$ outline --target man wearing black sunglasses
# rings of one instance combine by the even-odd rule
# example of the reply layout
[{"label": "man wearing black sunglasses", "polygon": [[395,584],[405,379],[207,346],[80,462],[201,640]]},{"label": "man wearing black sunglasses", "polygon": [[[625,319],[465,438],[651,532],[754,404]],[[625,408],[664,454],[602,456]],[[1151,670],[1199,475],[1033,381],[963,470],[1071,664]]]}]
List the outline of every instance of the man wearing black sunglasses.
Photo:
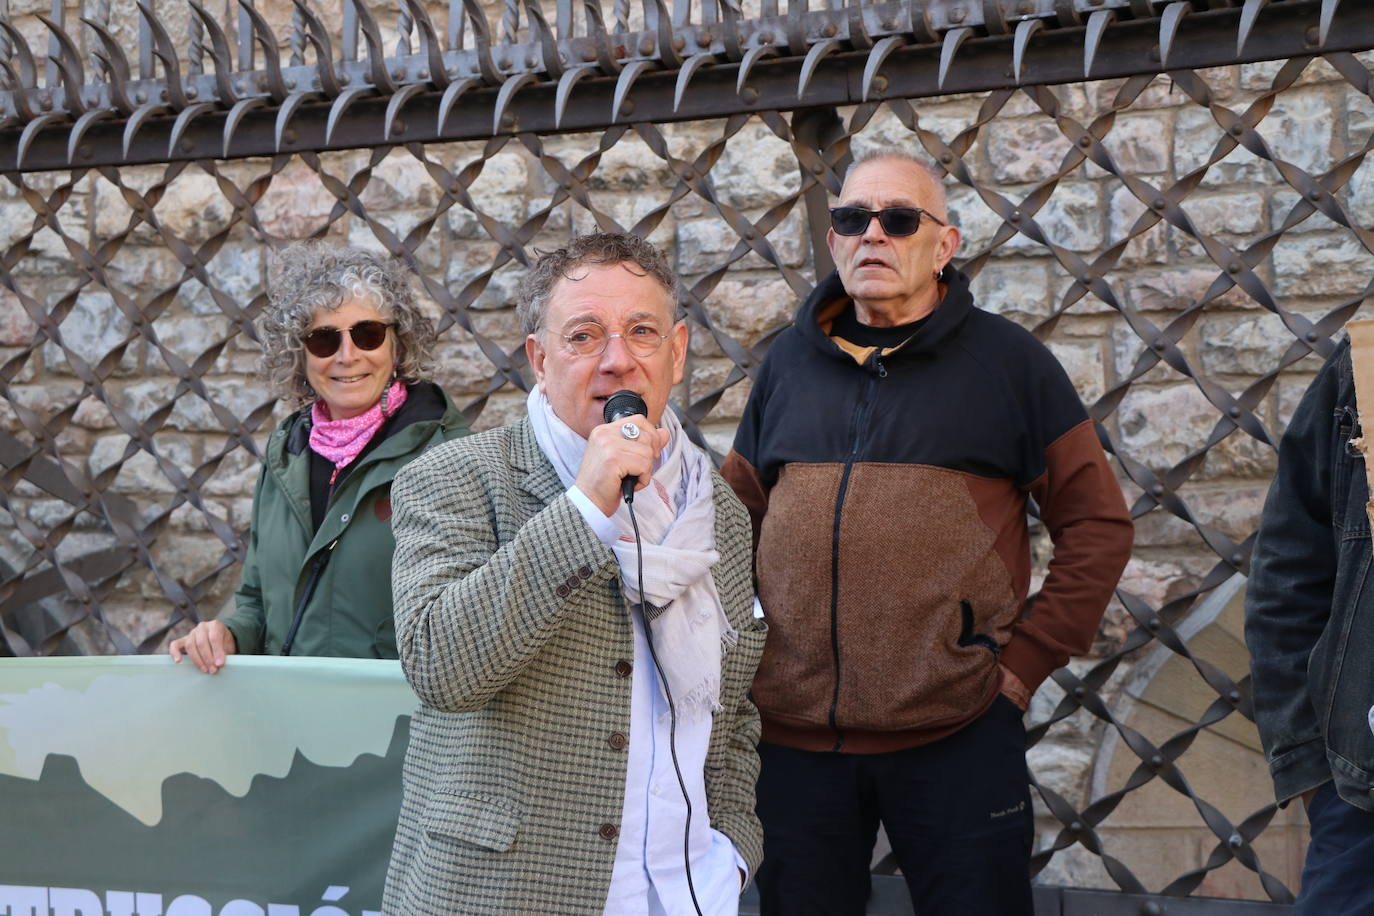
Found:
[{"label": "man wearing black sunglasses", "polygon": [[[882,823],[919,913],[1031,916],[1029,865],[1033,827],[1022,717],[1033,691],[1054,670],[1088,648],[1131,547],[1132,529],[1122,494],[1075,389],[1049,351],[1024,329],[975,307],[966,276],[950,265],[961,235],[948,217],[940,181],[922,162],[900,152],[860,158],[846,178],[827,239],[837,270],[821,282],[771,349],[755,380],[736,441],[721,470],[751,512],[755,533],[757,582],[770,634],[752,692],[763,724],[758,802],[767,853],[758,877],[763,914],[863,914],[869,889],[869,866],[877,828]],[[1028,601],[1031,567],[1027,513],[1032,498],[1055,546],[1043,586]]]}]

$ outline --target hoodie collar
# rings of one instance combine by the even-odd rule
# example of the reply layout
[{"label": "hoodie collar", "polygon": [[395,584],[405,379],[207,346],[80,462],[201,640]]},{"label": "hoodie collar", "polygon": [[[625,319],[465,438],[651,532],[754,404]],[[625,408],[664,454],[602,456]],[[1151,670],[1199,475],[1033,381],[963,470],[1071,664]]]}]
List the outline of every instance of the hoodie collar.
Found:
[{"label": "hoodie collar", "polygon": [[[944,297],[925,323],[902,345],[889,349],[882,354],[887,360],[934,356],[958,333],[973,307],[968,278],[950,264],[942,271],[939,282],[946,288]],[[818,349],[836,358],[866,363],[877,349],[843,344],[829,335],[834,318],[842,309],[850,306],[852,301],[844,289],[837,272],[832,271],[815,288],[796,314],[795,325],[803,337]]]}]

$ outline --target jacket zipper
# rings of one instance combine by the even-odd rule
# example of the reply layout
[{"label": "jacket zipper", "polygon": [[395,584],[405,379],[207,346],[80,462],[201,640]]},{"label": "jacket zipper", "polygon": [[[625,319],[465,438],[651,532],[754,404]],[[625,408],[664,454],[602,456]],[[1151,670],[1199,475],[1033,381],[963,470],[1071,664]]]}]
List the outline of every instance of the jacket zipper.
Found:
[{"label": "jacket zipper", "polygon": [[282,646],[280,654],[284,656],[289,656],[305,611],[318,585],[323,570],[339,539],[337,538],[317,555],[313,563],[311,573],[304,588],[294,613],[292,621]]},{"label": "jacket zipper", "polygon": [[836,737],[833,751],[843,750],[844,736],[837,723],[837,710],[840,686],[841,664],[838,631],[838,605],[841,521],[848,486],[854,464],[858,458],[865,428],[879,379],[886,378],[887,372],[880,358],[875,360],[876,373],[869,377],[859,408],[854,414],[850,430],[850,447],[837,494],[834,513],[832,536],[831,636],[834,671],[834,684],[828,718],[829,724]]}]

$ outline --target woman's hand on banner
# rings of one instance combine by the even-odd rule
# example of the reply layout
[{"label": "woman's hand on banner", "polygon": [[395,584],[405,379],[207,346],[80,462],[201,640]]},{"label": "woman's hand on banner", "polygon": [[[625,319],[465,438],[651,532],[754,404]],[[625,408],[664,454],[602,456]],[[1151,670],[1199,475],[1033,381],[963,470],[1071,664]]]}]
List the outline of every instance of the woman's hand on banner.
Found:
[{"label": "woman's hand on banner", "polygon": [[236,641],[232,632],[218,620],[200,622],[189,634],[172,641],[169,647],[169,652],[174,662],[179,663],[185,653],[202,673],[215,674],[225,665],[228,656],[237,652]]}]

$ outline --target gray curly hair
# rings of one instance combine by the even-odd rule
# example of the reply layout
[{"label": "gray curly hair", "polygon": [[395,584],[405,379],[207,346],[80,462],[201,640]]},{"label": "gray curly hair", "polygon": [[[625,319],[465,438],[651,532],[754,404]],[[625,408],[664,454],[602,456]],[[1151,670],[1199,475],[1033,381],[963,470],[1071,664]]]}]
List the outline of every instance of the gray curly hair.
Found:
[{"label": "gray curly hair", "polygon": [[665,254],[643,238],[625,233],[596,233],[575,237],[567,246],[548,252],[538,251],[539,259],[520,283],[517,294],[517,314],[523,333],[532,335],[543,326],[550,297],[559,280],[570,278],[571,271],[589,265],[634,265],[633,272],[652,277],[661,284],[670,299],[670,318],[678,320],[680,294],[679,281]]},{"label": "gray curly hair", "polygon": [[401,261],[358,249],[313,241],[291,245],[278,253],[268,293],[269,303],[259,325],[263,339],[262,370],[277,391],[300,407],[318,397],[307,381],[302,337],[310,327],[318,310],[333,311],[348,298],[364,298],[393,323],[398,378],[406,382],[421,381],[429,370],[436,337],[434,325],[417,307],[412,285],[413,273]]}]

